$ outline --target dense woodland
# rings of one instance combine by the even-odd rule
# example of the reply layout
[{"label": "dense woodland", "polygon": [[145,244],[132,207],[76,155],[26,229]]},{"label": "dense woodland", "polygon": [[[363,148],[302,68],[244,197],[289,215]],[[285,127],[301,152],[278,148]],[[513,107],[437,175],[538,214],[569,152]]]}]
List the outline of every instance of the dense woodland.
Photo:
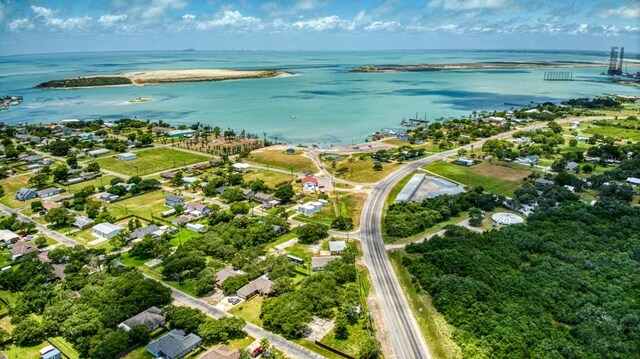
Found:
[{"label": "dense woodland", "polygon": [[527,224],[512,226],[479,234],[452,225],[443,237],[408,246],[403,263],[415,278],[415,285],[431,294],[436,307],[455,328],[454,339],[462,348],[464,357],[477,358],[638,358],[640,351],[640,215],[640,210],[618,201],[603,200],[593,206],[570,200],[559,206],[541,209],[530,217]]}]

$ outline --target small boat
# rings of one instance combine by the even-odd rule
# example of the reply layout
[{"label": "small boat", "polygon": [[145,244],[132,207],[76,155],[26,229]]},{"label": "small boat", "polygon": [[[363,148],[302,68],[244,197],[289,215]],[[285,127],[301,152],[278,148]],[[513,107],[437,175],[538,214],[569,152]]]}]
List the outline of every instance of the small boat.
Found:
[{"label": "small boat", "polygon": [[291,115],[290,117],[291,119],[295,119],[298,117],[294,115]]}]

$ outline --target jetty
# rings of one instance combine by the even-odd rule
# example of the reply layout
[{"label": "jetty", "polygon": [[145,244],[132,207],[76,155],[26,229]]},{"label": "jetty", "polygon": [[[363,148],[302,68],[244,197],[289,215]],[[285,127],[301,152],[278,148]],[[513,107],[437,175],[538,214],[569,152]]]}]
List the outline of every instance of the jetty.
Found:
[{"label": "jetty", "polygon": [[23,101],[23,97],[21,96],[2,96],[4,97],[0,97],[0,110],[5,110],[9,108],[11,106],[15,106],[20,105]]}]

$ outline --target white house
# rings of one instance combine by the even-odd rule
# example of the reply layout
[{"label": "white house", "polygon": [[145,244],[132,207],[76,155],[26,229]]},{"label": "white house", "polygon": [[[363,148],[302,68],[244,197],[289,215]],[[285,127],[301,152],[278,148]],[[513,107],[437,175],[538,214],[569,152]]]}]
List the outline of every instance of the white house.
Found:
[{"label": "white house", "polygon": [[122,153],[117,155],[120,160],[126,161],[135,160],[137,157],[138,156],[134,153]]},{"label": "white house", "polygon": [[187,223],[186,225],[186,229],[199,233],[203,233],[206,227],[206,226],[201,224],[195,223]]},{"label": "white house", "polygon": [[90,151],[86,151],[87,155],[94,157],[105,154],[109,153],[109,150],[105,148],[101,148],[101,149],[92,150]]},{"label": "white house", "polygon": [[332,256],[333,255],[338,255],[344,251],[347,247],[346,242],[344,241],[330,241],[328,242],[329,246],[329,250]]},{"label": "white house", "polygon": [[0,230],[0,241],[7,243],[12,243],[16,242],[19,238],[19,236],[15,233],[9,230],[2,229],[4,230]]},{"label": "white house", "polygon": [[626,179],[627,183],[631,185],[640,186],[640,178],[638,178],[630,177]]},{"label": "white house", "polygon": [[240,172],[244,172],[248,171],[251,167],[249,164],[243,163],[236,163],[231,166],[235,169],[235,170]]},{"label": "white house", "polygon": [[97,237],[102,238],[108,239],[112,238],[117,235],[121,232],[122,228],[113,224],[109,223],[99,223],[92,228],[92,234]]}]

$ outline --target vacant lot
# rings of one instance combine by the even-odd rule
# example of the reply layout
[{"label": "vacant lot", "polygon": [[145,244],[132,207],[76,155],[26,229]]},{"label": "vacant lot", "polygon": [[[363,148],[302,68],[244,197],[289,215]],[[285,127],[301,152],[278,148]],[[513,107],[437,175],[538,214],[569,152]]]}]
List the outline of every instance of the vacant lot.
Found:
[{"label": "vacant lot", "polygon": [[294,181],[296,178],[291,176],[290,174],[286,174],[279,172],[257,169],[253,169],[248,173],[244,175],[244,179],[245,183],[250,183],[258,179],[263,181],[270,188],[275,190],[276,186],[284,182]]},{"label": "vacant lot", "polygon": [[318,170],[309,157],[305,157],[300,154],[288,154],[284,151],[278,151],[272,150],[270,151],[264,151],[252,153],[248,159],[248,161],[254,162],[263,165],[282,169],[300,173],[315,172]]},{"label": "vacant lot", "polygon": [[640,121],[624,120],[609,120],[613,124],[619,124],[623,126],[636,126],[636,129],[629,129],[613,126],[599,126],[594,124],[590,124],[580,132],[587,135],[599,134],[619,140],[625,141],[630,140],[635,142],[640,141]]},{"label": "vacant lot", "polygon": [[121,218],[133,214],[151,221],[151,215],[159,217],[163,211],[170,209],[164,205],[165,201],[165,197],[172,193],[164,190],[157,190],[136,196],[120,201],[106,205],[108,209],[116,218]]},{"label": "vacant lot", "polygon": [[97,188],[101,186],[109,187],[111,179],[115,178],[115,176],[109,175],[104,175],[102,176],[91,180],[78,183],[63,187],[71,193],[75,193],[79,191],[83,188],[87,186],[92,185]]},{"label": "vacant lot", "polygon": [[168,148],[154,148],[136,152],[137,156],[136,160],[127,161],[123,161],[115,157],[102,158],[97,160],[102,168],[126,175],[131,176],[142,176],[168,170],[174,168],[186,166],[207,161],[210,157]]},{"label": "vacant lot", "polygon": [[261,306],[264,299],[262,296],[255,296],[248,301],[237,304],[233,309],[229,310],[229,314],[239,317],[250,323],[263,327],[262,321],[260,318],[261,310]]},{"label": "vacant lot", "polygon": [[532,172],[528,170],[513,168],[491,164],[486,162],[470,167],[462,166],[450,163],[436,162],[425,167],[425,169],[431,172],[469,186],[474,187],[482,186],[487,191],[507,196],[513,196],[516,189],[519,187],[522,180]]},{"label": "vacant lot", "polygon": [[382,163],[382,170],[377,171],[373,169],[374,163],[371,157],[367,155],[351,155],[337,162],[334,170],[332,167],[332,162],[330,161],[323,162],[323,166],[331,173],[337,172],[336,174],[343,172],[337,177],[358,183],[373,183],[381,180],[389,174],[401,166],[399,163]]}]

